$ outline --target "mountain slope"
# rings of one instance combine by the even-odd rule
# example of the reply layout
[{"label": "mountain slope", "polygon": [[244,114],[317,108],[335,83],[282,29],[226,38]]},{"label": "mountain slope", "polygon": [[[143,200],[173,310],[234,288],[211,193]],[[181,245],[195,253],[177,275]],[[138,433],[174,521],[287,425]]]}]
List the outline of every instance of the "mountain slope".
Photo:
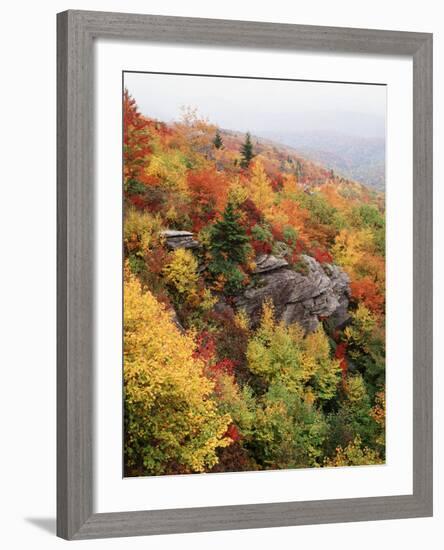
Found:
[{"label": "mountain slope", "polygon": [[381,138],[363,138],[330,133],[264,132],[264,136],[285,144],[297,150],[299,154],[311,160],[318,162],[331,169],[339,175],[360,182],[382,192],[385,188],[385,140]]}]

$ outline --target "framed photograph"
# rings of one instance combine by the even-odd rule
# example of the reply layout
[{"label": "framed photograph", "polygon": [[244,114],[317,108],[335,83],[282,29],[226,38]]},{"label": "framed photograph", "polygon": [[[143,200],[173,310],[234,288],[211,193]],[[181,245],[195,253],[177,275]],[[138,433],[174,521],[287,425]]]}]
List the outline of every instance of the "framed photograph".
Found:
[{"label": "framed photograph", "polygon": [[58,14],[58,534],[65,540],[432,516],[432,34],[79,11]]}]

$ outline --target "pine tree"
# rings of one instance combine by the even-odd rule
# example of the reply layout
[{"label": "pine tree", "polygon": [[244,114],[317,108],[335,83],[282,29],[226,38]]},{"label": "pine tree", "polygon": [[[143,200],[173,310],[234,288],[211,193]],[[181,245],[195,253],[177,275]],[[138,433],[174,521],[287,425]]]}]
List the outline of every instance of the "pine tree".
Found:
[{"label": "pine tree", "polygon": [[301,162],[298,160],[296,163],[295,175],[298,182],[303,176],[303,171]]},{"label": "pine tree", "polygon": [[253,157],[255,156],[253,152],[253,145],[251,141],[251,136],[249,132],[247,132],[245,141],[243,145],[241,147],[241,152],[242,158],[240,163],[242,168],[248,168],[249,164]]},{"label": "pine tree", "polygon": [[218,129],[216,131],[215,137],[213,141],[213,146],[214,144],[215,148],[220,149],[224,146],[222,138]]},{"label": "pine tree", "polygon": [[226,207],[221,220],[217,221],[212,228],[211,235],[210,249],[214,256],[219,257],[223,257],[228,260],[235,263],[240,263],[245,262],[247,250],[247,244],[249,240],[245,230],[239,222],[240,216],[236,212],[233,204],[229,202]]}]

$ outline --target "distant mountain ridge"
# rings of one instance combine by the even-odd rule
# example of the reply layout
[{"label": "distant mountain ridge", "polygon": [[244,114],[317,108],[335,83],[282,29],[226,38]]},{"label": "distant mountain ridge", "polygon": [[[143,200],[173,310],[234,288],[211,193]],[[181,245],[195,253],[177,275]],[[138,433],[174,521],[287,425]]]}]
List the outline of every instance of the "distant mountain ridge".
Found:
[{"label": "distant mountain ridge", "polygon": [[385,191],[385,140],[381,138],[365,138],[329,133],[331,134],[287,132],[264,131],[260,133],[261,137],[275,141],[292,148],[305,158],[320,163],[327,168],[331,169],[339,175],[359,182],[379,191]]}]

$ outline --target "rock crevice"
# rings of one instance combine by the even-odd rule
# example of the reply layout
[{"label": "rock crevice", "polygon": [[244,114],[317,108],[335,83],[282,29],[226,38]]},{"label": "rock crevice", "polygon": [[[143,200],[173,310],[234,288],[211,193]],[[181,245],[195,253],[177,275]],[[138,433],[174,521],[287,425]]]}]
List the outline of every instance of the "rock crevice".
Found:
[{"label": "rock crevice", "polygon": [[283,320],[288,324],[297,322],[308,332],[315,330],[321,318],[329,318],[334,326],[342,325],[348,318],[349,290],[349,279],[347,274],[339,267],[333,264],[320,264],[316,259],[302,254],[301,259],[306,269],[302,274],[288,267],[288,262],[270,255],[265,258],[258,258],[256,272],[259,276],[256,285],[252,288],[246,290],[236,301],[236,306],[246,312],[253,327],[259,324],[261,316],[263,303],[268,299],[273,302],[277,319]]}]

